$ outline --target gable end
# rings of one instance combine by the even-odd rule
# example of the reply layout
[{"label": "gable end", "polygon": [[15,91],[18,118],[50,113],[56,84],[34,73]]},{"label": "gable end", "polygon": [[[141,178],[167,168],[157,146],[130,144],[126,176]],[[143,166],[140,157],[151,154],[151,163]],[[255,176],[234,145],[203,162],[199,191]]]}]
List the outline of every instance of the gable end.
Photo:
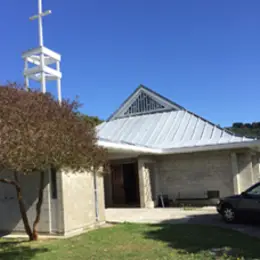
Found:
[{"label": "gable end", "polygon": [[170,111],[174,111],[184,109],[178,105],[163,97],[157,93],[141,85],[134,91],[134,92],[119,108],[108,120],[108,121],[120,118],[133,116],[161,112]]}]

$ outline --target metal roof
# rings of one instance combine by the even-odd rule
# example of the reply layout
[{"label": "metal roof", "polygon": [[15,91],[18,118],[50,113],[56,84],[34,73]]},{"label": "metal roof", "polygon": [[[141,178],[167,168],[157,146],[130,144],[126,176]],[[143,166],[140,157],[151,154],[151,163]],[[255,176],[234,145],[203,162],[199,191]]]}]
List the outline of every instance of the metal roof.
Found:
[{"label": "metal roof", "polygon": [[260,150],[260,141],[256,141],[252,139],[237,136],[230,132],[187,110],[181,106],[164,97],[141,84],[126,100],[107,121],[96,127],[97,131],[98,143],[102,146],[113,149],[133,150],[135,151],[153,153],[176,153],[188,151],[194,151],[216,149],[220,149],[234,147],[238,148],[252,146]]},{"label": "metal roof", "polygon": [[218,145],[222,144],[247,142],[254,140],[248,138],[235,136],[235,135],[201,118],[186,110],[178,110],[176,111],[172,111],[150,114],[121,118],[110,121],[104,122],[97,127],[97,135],[98,139],[116,143],[132,144],[138,146],[162,149],[177,148]]}]

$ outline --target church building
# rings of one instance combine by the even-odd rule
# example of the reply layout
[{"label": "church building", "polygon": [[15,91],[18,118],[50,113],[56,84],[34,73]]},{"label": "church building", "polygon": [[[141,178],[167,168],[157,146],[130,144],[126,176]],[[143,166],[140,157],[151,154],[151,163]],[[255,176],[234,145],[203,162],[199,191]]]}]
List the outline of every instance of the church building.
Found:
[{"label": "church building", "polygon": [[190,201],[202,201],[206,203],[223,196],[240,193],[259,180],[260,140],[256,140],[238,136],[201,117],[146,87],[141,85],[122,104],[107,120],[97,127],[98,144],[108,149],[111,166],[111,174],[105,177],[105,201],[107,207],[129,206],[154,207],[161,203],[159,198],[166,197],[173,202]]}]

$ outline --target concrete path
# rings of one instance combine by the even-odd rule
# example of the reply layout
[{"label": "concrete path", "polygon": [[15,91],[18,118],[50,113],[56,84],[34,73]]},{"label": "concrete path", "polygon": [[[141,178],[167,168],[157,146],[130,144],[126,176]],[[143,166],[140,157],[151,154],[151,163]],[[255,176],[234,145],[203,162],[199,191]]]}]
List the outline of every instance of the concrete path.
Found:
[{"label": "concrete path", "polygon": [[132,222],[133,223],[164,223],[168,222],[175,223],[179,222],[184,223],[188,222],[194,215],[203,215],[207,214],[212,215],[216,214],[216,209],[211,207],[209,208],[196,209],[188,210],[184,210],[180,208],[156,208],[152,209],[130,208],[114,208],[106,209],[106,221],[114,223]]},{"label": "concrete path", "polygon": [[136,223],[164,224],[179,224],[183,223],[190,224],[198,224],[216,226],[231,229],[251,235],[260,238],[260,226],[253,225],[237,224],[228,224],[224,222],[219,214],[217,214],[215,207],[206,207],[198,209],[186,210],[179,208],[157,208],[153,209],[127,208],[122,208],[118,209],[116,208],[106,209],[106,221],[112,223],[121,223],[125,222]]}]

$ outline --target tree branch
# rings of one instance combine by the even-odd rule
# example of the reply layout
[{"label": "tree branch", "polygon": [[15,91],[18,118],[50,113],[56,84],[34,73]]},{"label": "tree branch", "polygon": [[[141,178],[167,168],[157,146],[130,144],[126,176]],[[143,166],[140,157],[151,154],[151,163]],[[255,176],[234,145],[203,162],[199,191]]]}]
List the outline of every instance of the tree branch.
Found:
[{"label": "tree branch", "polygon": [[33,224],[33,238],[34,240],[38,240],[38,232],[37,228],[40,220],[41,213],[41,209],[43,201],[44,182],[45,171],[41,171],[40,174],[40,179],[38,195],[38,201],[36,205],[36,217]]},{"label": "tree branch", "polygon": [[7,184],[9,184],[13,185],[17,187],[20,187],[18,183],[16,181],[4,178],[2,178],[1,180],[0,178],[0,182]]},{"label": "tree branch", "polygon": [[17,184],[17,185],[14,184],[16,188],[17,197],[20,211],[23,221],[25,230],[29,237],[30,241],[34,240],[33,239],[33,236],[31,228],[29,222],[27,214],[27,212],[25,204],[23,200],[22,194],[21,187],[19,184],[20,183],[19,179],[18,174],[17,172],[14,172],[14,176],[15,182],[13,182]]}]

